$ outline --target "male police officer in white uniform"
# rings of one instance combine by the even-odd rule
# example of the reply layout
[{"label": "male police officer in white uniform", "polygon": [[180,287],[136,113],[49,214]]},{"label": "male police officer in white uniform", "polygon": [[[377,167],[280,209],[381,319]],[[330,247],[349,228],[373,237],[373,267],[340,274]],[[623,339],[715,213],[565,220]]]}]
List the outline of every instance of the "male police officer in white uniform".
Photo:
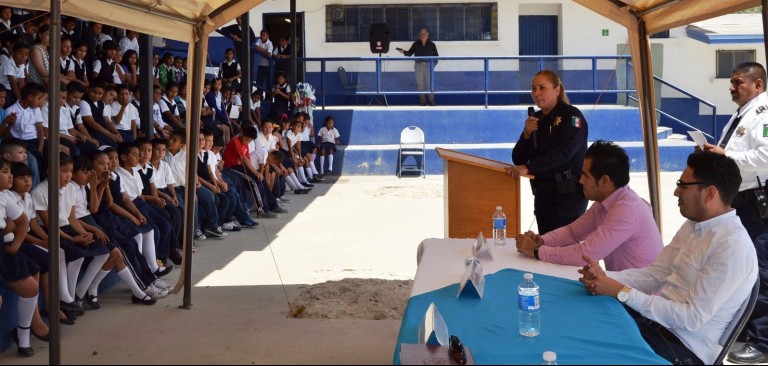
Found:
[{"label": "male police officer in white uniform", "polygon": [[732,205],[755,245],[761,282],[761,290],[757,305],[747,326],[748,342],[742,347],[729,353],[728,360],[737,363],[756,363],[768,361],[768,294],[768,252],[765,247],[768,243],[768,222],[760,216],[760,202],[755,198],[758,187],[758,179],[765,181],[768,177],[768,97],[765,92],[766,88],[766,70],[761,64],[754,62],[748,62],[738,65],[732,72],[730,82],[730,92],[733,101],[738,105],[738,109],[724,129],[724,133],[717,145],[705,144],[704,149],[717,153],[724,154],[735,160],[741,172],[742,182],[737,195],[734,199]]}]

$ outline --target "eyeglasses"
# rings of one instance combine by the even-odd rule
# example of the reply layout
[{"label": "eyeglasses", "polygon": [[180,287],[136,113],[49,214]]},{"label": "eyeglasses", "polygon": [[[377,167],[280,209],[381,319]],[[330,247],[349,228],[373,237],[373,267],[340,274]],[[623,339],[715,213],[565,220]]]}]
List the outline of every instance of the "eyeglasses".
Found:
[{"label": "eyeglasses", "polygon": [[678,188],[682,188],[686,186],[695,185],[706,185],[707,183],[702,181],[698,181],[686,182],[679,179],[678,179],[676,183],[676,184]]},{"label": "eyeglasses", "polygon": [[452,360],[458,364],[462,365],[466,365],[466,355],[464,347],[457,336],[451,334],[450,340],[449,351],[449,355]]}]

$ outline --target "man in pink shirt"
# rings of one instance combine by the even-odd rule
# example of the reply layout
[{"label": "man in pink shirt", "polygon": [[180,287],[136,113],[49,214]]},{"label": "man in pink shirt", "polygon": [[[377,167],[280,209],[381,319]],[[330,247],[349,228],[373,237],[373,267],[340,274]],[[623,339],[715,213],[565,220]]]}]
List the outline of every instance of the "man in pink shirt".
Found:
[{"label": "man in pink shirt", "polygon": [[663,248],[663,242],[653,217],[650,205],[627,186],[629,179],[629,161],[625,151],[614,143],[605,141],[597,141],[587,149],[580,180],[585,197],[595,202],[582,216],[572,223],[541,236],[537,235],[530,231],[516,237],[517,251],[545,262],[578,266],[585,266],[584,256],[599,260],[603,258],[607,271],[619,271],[630,268],[644,268],[654,261]]}]

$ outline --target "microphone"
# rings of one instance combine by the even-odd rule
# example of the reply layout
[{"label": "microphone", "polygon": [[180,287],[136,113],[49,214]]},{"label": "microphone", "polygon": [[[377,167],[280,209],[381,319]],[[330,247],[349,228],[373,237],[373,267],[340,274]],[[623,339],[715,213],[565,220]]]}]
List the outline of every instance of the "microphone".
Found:
[{"label": "microphone", "polygon": [[[534,148],[537,148],[537,131],[534,131],[532,136],[533,138],[533,142]],[[532,107],[528,107],[528,117],[533,116],[535,112],[535,111],[534,107],[530,106]]]}]

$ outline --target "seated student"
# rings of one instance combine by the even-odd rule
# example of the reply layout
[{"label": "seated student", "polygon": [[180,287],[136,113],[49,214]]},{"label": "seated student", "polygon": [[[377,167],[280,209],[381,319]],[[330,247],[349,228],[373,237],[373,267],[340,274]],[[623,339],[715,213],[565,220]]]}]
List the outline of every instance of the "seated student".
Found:
[{"label": "seated student", "polygon": [[[157,257],[166,267],[173,268],[168,264],[167,260],[172,250],[176,248],[179,244],[172,241],[173,229],[170,221],[160,213],[153,208],[142,196],[143,186],[142,180],[138,172],[138,165],[139,157],[138,148],[133,144],[125,142],[118,145],[118,154],[120,165],[116,172],[125,188],[125,195],[123,195],[123,205],[128,207],[132,206],[146,217],[147,223],[155,229],[155,241]],[[162,277],[159,273],[155,273],[158,277]]]},{"label": "seated student", "polygon": [[[59,116],[60,123],[59,121],[60,128],[59,135],[60,145],[67,148],[70,156],[80,156],[81,154],[77,144],[82,137],[72,123],[71,115],[69,113],[69,109],[65,107],[65,102],[67,98],[66,88],[62,90],[60,90],[59,101],[59,107],[60,111]],[[42,110],[41,113],[43,120],[43,133],[47,136],[49,128],[48,114],[47,110]],[[78,137],[74,136],[78,133]]]},{"label": "seated student", "polygon": [[[154,303],[146,299],[144,295],[157,299],[163,298],[168,295],[172,287],[156,276],[149,266],[148,261],[157,264],[156,257],[145,258],[142,253],[143,236],[140,230],[142,226],[139,220],[119,205],[114,204],[113,186],[111,178],[110,160],[108,152],[114,152],[114,149],[108,147],[103,150],[97,150],[88,155],[94,169],[89,182],[89,209],[97,223],[106,230],[107,235],[119,245],[125,266],[129,272],[125,272],[121,269],[117,272],[121,279],[128,283],[135,298],[142,299],[138,304],[149,304]],[[139,292],[124,276],[131,276],[138,287]],[[123,193],[116,192],[117,197],[121,197]],[[149,228],[148,224],[143,227]]]},{"label": "seated student", "polygon": [[[30,192],[32,188],[32,170],[22,162],[11,163],[11,173],[13,177],[13,184],[10,191],[17,204],[24,209],[25,213],[29,219],[29,229],[19,250],[36,264],[40,269],[40,284],[44,287],[42,292],[46,299],[44,307],[40,312],[43,317],[48,317],[50,303],[49,298],[48,274],[49,270],[48,249],[48,235],[38,222],[36,213]],[[70,304],[74,302],[68,291],[67,269],[64,250],[59,247],[59,262],[60,298],[63,304]],[[60,322],[64,324],[74,324],[73,318],[77,318],[75,313],[68,318],[63,307],[59,314]]]},{"label": "seated student", "polygon": [[[290,128],[284,135],[285,143],[282,148],[287,156],[291,159],[300,179],[300,183],[305,187],[312,188],[314,185],[310,182],[312,174],[308,159],[302,155],[300,142],[301,136],[301,131],[303,128],[303,122],[295,121],[290,124]],[[305,176],[305,172],[310,177],[308,180]]]},{"label": "seated student", "polygon": [[85,157],[75,158],[71,185],[76,186],[75,215],[85,230],[93,234],[96,243],[100,243],[109,250],[108,256],[100,267],[93,264],[97,261],[92,261],[78,283],[75,292],[75,299],[79,306],[87,306],[93,310],[101,308],[98,302],[98,285],[114,267],[118,273],[123,272],[122,278],[134,293],[132,303],[141,303],[149,298],[147,294],[141,291],[132,275],[126,268],[125,262],[118,245],[102,228],[91,214],[90,208],[92,198],[97,199],[97,192],[91,190],[88,186],[93,175],[92,161]]},{"label": "seated student", "polygon": [[226,114],[229,118],[230,126],[233,134],[239,133],[241,127],[239,118],[232,116],[239,116],[242,111],[242,101],[239,95],[236,90],[231,88],[223,87],[221,90],[223,94],[223,103]]},{"label": "seated student", "polygon": [[173,61],[173,65],[171,67],[169,71],[173,73],[174,75],[173,79],[176,83],[180,84],[182,83],[186,83],[187,76],[186,71],[182,66],[182,58],[179,56],[175,56]]},{"label": "seated student", "polygon": [[240,79],[242,76],[241,64],[235,59],[235,53],[233,48],[227,48],[225,51],[225,59],[220,63],[218,76],[222,81],[224,87],[231,87],[236,89],[240,87]]},{"label": "seated student", "polygon": [[211,88],[211,80],[206,79],[204,82],[202,99],[201,116],[200,114],[201,122],[201,128],[206,128],[214,132],[214,136],[217,137],[223,136],[222,130],[217,127],[218,124],[215,120],[214,111],[208,104],[206,97],[209,93]]},{"label": "seated student", "polygon": [[328,172],[332,174],[333,170],[333,164],[334,154],[336,151],[336,145],[340,143],[340,133],[334,126],[334,120],[332,116],[327,116],[324,122],[324,126],[318,131],[318,136],[321,140],[320,151],[320,169],[319,171],[320,175],[324,175],[325,157],[328,156],[329,161]]},{"label": "seated student", "polygon": [[300,144],[301,142],[301,150],[308,161],[308,165],[311,174],[307,174],[310,176],[309,183],[317,183],[324,180],[319,174],[315,166],[315,160],[317,153],[317,147],[315,143],[315,134],[314,127],[307,112],[300,112],[296,114],[296,120],[302,122],[303,127],[301,131]]},{"label": "seated student", "polygon": [[39,172],[37,168],[36,161],[33,156],[26,151],[26,144],[22,141],[12,137],[8,138],[4,139],[0,145],[0,153],[3,158],[13,163],[21,162],[29,166],[33,173],[32,180],[32,188],[36,187],[39,184],[40,180]]},{"label": "seated student", "polygon": [[101,83],[95,82],[90,84],[88,94],[82,97],[79,105],[80,109],[80,115],[89,134],[94,138],[102,145],[116,147],[118,142],[122,142],[122,137],[117,131],[112,123],[111,108],[103,101],[105,93],[105,86]]},{"label": "seated student", "polygon": [[23,41],[17,41],[13,43],[11,56],[7,61],[2,64],[2,69],[0,73],[0,82],[9,92],[6,98],[5,108],[7,108],[23,98],[22,91],[26,84],[26,74],[25,69],[30,50],[30,46]]},{"label": "seated student", "polygon": [[200,148],[200,153],[197,160],[198,164],[197,177],[201,184],[215,195],[218,214],[218,221],[216,225],[227,231],[240,231],[240,227],[231,222],[227,220],[234,215],[235,204],[232,200],[230,195],[226,194],[223,189],[229,190],[229,188],[223,180],[219,181],[212,171],[211,166],[213,158],[212,154],[206,145],[206,138],[209,136],[212,142],[213,135],[211,131],[204,130],[200,132],[198,141]]},{"label": "seated student", "polygon": [[[271,129],[272,133],[271,134],[277,142],[276,146],[283,154],[283,160],[279,165],[288,171],[288,175],[286,182],[291,188],[295,194],[308,194],[312,187],[302,185],[301,181],[297,175],[299,171],[303,178],[303,170],[298,170],[293,162],[292,156],[283,148],[286,146],[286,141],[278,124],[274,124],[268,119],[262,126],[262,133]],[[285,198],[283,198],[283,202],[287,202]],[[266,125],[271,123],[271,127]]]},{"label": "seated student", "polygon": [[139,152],[138,159],[138,163],[134,169],[138,174],[142,182],[142,187],[141,198],[150,204],[146,205],[153,211],[155,215],[170,223],[172,230],[168,236],[170,241],[170,252],[168,257],[175,265],[181,265],[182,257],[179,250],[182,237],[182,212],[170,203],[166,201],[159,195],[155,184],[158,178],[155,172],[155,168],[149,162],[152,155],[152,144],[149,140],[141,139],[135,142]]},{"label": "seated student", "polygon": [[187,94],[188,90],[186,81],[179,84],[178,88],[178,92],[174,100],[176,104],[179,117],[182,123],[182,125],[186,125],[187,100]]},{"label": "seated student", "polygon": [[243,181],[242,175],[247,175],[255,183],[256,187],[249,188],[250,194],[257,194],[263,198],[263,205],[259,208],[264,212],[262,216],[266,218],[276,218],[275,213],[287,213],[288,211],[278,205],[278,203],[271,191],[268,189],[265,177],[257,168],[252,165],[250,160],[249,143],[258,136],[256,129],[252,126],[246,126],[241,134],[232,139],[224,151],[223,156],[225,171],[229,170],[231,178],[241,187],[250,187],[249,182]]},{"label": "seated student", "polygon": [[678,364],[711,364],[722,349],[719,340],[745,300],[749,297],[758,277],[757,256],[749,236],[731,206],[732,199],[737,194],[741,180],[738,165],[729,157],[705,151],[689,154],[686,167],[678,181],[675,195],[678,199],[681,214],[688,219],[652,264],[645,268],[634,268],[606,274],[595,260],[585,256],[586,266],[579,270],[587,292],[593,295],[606,295],[619,299],[637,323],[642,336],[659,356]]},{"label": "seated student", "polygon": [[[22,98],[13,105],[7,109],[8,113],[16,114],[16,121],[12,127],[10,135],[23,141],[28,153],[32,156],[28,156],[28,160],[35,159],[35,164],[40,168],[38,163],[43,161],[42,153],[45,145],[45,136],[43,132],[42,117],[39,108],[45,104],[45,96],[48,90],[40,84],[32,83],[28,83],[22,90]],[[41,177],[45,177],[45,173],[43,169],[39,169],[38,172]]]},{"label": "seated student", "polygon": [[94,82],[100,82],[106,85],[114,85],[114,74],[118,65],[114,60],[115,54],[118,50],[117,44],[113,40],[108,40],[102,43],[101,48],[102,56],[95,60],[92,67],[91,78]]},{"label": "seated student", "polygon": [[184,124],[179,116],[179,112],[176,104],[175,99],[178,94],[178,84],[174,81],[170,81],[166,84],[165,91],[165,95],[163,95],[159,103],[163,119],[166,124],[171,125],[175,129],[179,129],[184,128]]},{"label": "seated student", "polygon": [[[70,185],[73,171],[73,160],[69,155],[60,153],[59,174],[59,214],[58,223],[50,223],[49,215],[48,179],[42,181],[31,193],[35,209],[42,225],[49,230],[58,227],[61,237],[59,246],[64,250],[68,273],[68,295],[67,300],[75,297],[78,275],[85,258],[92,258],[83,277],[80,279],[84,284],[89,285],[97,273],[99,268],[105,263],[108,257],[109,249],[103,242],[97,241],[93,234],[85,229],[77,218],[76,207],[77,188],[75,184]],[[81,305],[76,302],[68,303],[62,302],[62,308],[76,311],[76,315],[83,315],[84,311]],[[71,314],[66,314],[72,321],[77,318]]]},{"label": "seated student", "polygon": [[111,104],[112,121],[117,131],[121,136],[123,141],[130,143],[133,143],[137,137],[137,129],[139,117],[138,111],[131,103],[131,94],[127,85],[121,84],[116,87],[117,96],[117,100]]},{"label": "seated student", "polygon": [[153,85],[153,118],[152,123],[154,127],[155,133],[158,137],[165,139],[170,138],[170,135],[173,130],[173,126],[167,124],[163,118],[162,111],[162,104],[165,104],[161,100],[163,95],[162,88],[158,85]]},{"label": "seated student", "polygon": [[654,261],[663,248],[663,243],[654,218],[650,205],[627,186],[629,179],[629,158],[622,148],[610,142],[598,140],[587,149],[580,181],[585,197],[595,202],[584,214],[572,223],[541,236],[529,232],[517,236],[517,248],[519,252],[546,262],[561,264],[582,266],[586,264],[583,257],[588,256],[596,260],[604,260],[606,269],[610,271],[618,271],[630,268],[645,268]]},{"label": "seated student", "polygon": [[10,134],[11,128],[16,121],[16,114],[9,114],[5,108],[3,108],[8,92],[2,84],[0,84],[0,139],[7,138]]},{"label": "seated student", "polygon": [[[233,206],[230,216],[225,218],[221,228],[226,230],[239,231],[241,226],[245,228],[256,226],[256,222],[249,217],[248,210],[243,204],[236,186],[230,177],[224,176],[221,171],[223,167],[223,162],[221,156],[221,152],[224,148],[222,138],[217,139],[208,131],[204,131],[205,145],[204,150],[208,150],[208,160],[210,175],[217,183],[222,193],[228,197]],[[237,223],[233,220],[236,219]]]},{"label": "seated student", "polygon": [[256,89],[251,93],[251,105],[250,116],[251,120],[259,130],[261,127],[261,101],[263,97],[263,91]]},{"label": "seated student", "polygon": [[215,122],[215,127],[219,130],[224,139],[224,143],[228,144],[232,136],[231,123],[229,116],[226,111],[225,100],[222,90],[222,79],[212,79],[210,91],[204,96],[208,106],[210,106],[214,113],[213,118]]},{"label": "seated student", "polygon": [[297,189],[291,178],[292,171],[283,166],[281,160],[273,164],[268,164],[268,153],[277,149],[278,139],[272,135],[273,126],[271,121],[267,121],[261,128],[261,131],[257,132],[257,138],[252,141],[249,145],[251,163],[255,167],[259,167],[263,173],[268,172],[274,175],[275,179],[272,189],[278,203],[288,203],[292,201],[284,197],[286,189],[286,183],[290,181],[292,189]]},{"label": "seated student", "polygon": [[74,62],[73,66],[75,79],[70,80],[79,83],[85,88],[89,88],[90,83],[87,71],[88,67],[85,62],[85,58],[88,53],[88,46],[86,42],[78,41],[74,43],[72,55],[71,53],[70,59]]},{"label": "seated student", "polygon": [[[139,210],[133,203],[134,199],[138,197],[136,181],[130,181],[126,184],[123,179],[121,174],[117,174],[120,168],[120,161],[118,151],[107,146],[104,150],[107,155],[109,160],[110,176],[109,189],[113,194],[113,200],[114,204],[110,207],[115,214],[122,215],[126,212],[131,216],[124,216],[134,223],[141,235],[133,237],[139,245],[149,267],[157,278],[163,277],[172,271],[173,266],[164,266],[158,263],[157,250],[157,245],[164,245],[168,246],[168,243],[155,244],[160,240],[158,233],[160,229],[143,215],[144,210]],[[124,146],[131,146],[127,142]],[[122,211],[117,209],[118,207],[123,209]],[[132,184],[129,191],[129,184]]]},{"label": "seated student", "polygon": [[[19,207],[10,195],[2,194],[0,198],[0,227],[5,235],[3,248],[0,252],[0,280],[12,291],[18,294],[18,326],[11,334],[17,346],[17,352],[21,355],[27,357],[33,356],[35,352],[30,343],[31,328],[35,325],[34,318],[40,319],[36,309],[38,301],[39,284],[38,269],[36,265],[19,251],[29,227],[29,221],[24,212],[23,208]],[[12,184],[12,176],[10,172],[10,162],[0,158],[0,189],[9,189]],[[43,337],[48,335],[47,326],[40,320],[35,333]]]},{"label": "seated student", "polygon": [[[200,222],[201,220],[205,226],[206,233],[212,237],[221,238],[228,236],[222,229],[214,225],[219,221],[213,192],[202,186],[196,176],[196,191],[197,199],[193,200],[195,208],[194,237],[198,240],[204,240],[207,238],[201,229]],[[186,175],[186,151],[185,142],[186,134],[185,130],[175,130],[172,134],[171,138],[168,143],[168,151],[165,159],[169,164],[175,180],[177,184],[175,187],[177,195],[183,199],[186,199],[185,193]]]},{"label": "seated student", "polygon": [[[184,216],[184,200],[176,192],[175,187],[176,183],[169,164],[162,159],[166,156],[167,145],[167,141],[160,138],[156,138],[151,141],[152,146],[151,157],[149,162],[154,170],[153,177],[157,195],[164,200],[168,209],[175,209],[180,218],[180,225],[183,230]],[[178,234],[178,243],[183,246],[183,232],[180,230]],[[174,260],[175,255],[172,254],[171,259]]]},{"label": "seated student", "polygon": [[[69,120],[68,124],[74,126],[74,131],[68,131],[71,135],[75,137],[77,141],[77,146],[83,156],[97,149],[99,145],[99,141],[92,137],[85,126],[80,115],[80,103],[86,91],[82,85],[76,83],[67,84],[66,91],[66,98],[64,103],[64,107],[61,111],[61,115],[66,116]],[[63,118],[61,124],[65,124]]]}]

